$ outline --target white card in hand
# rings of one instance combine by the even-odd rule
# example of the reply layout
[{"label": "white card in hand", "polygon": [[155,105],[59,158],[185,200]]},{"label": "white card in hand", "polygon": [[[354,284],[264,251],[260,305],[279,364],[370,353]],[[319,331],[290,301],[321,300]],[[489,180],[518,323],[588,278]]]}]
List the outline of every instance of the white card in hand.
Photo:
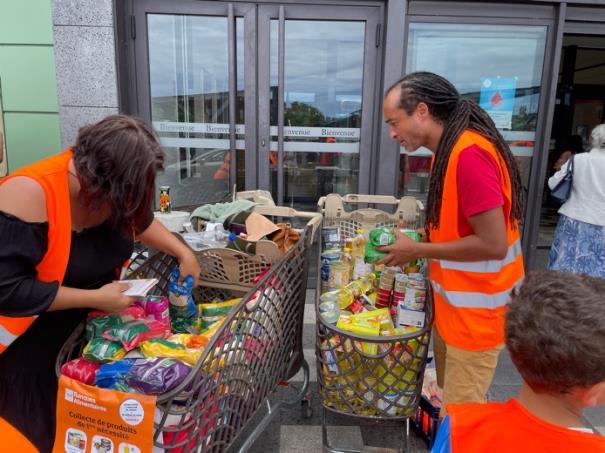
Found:
[{"label": "white card in hand", "polygon": [[120,280],[119,283],[125,283],[131,285],[123,294],[127,296],[136,297],[142,297],[146,296],[149,291],[158,283],[158,280],[154,278],[155,279],[142,279],[124,280]]}]

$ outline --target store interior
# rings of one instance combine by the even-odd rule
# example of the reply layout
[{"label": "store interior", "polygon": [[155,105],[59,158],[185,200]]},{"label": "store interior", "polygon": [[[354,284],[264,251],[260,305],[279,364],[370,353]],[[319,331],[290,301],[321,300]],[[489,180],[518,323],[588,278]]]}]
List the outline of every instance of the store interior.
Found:
[{"label": "store interior", "polygon": [[543,190],[539,235],[536,258],[536,268],[543,268],[547,266],[549,253],[559,216],[557,212],[560,206],[550,195],[548,180],[555,172],[560,163],[559,159],[565,151],[585,152],[590,150],[589,138],[591,130],[597,125],[605,122],[605,36],[575,35],[565,35],[559,71],[559,81],[551,135],[548,168]]}]

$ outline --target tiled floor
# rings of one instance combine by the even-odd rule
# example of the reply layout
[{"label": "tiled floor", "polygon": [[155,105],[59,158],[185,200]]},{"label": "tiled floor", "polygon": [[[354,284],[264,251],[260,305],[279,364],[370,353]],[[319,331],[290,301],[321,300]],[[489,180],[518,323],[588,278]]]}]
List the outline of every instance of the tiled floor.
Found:
[{"label": "tiled floor", "polygon": [[[268,427],[253,445],[250,451],[261,453],[313,453],[322,451],[322,410],[316,383],[316,366],[314,353],[315,337],[314,290],[308,290],[304,316],[303,343],[304,354],[310,368],[313,416],[307,419],[303,418],[300,407],[284,411],[276,416]],[[397,449],[402,445],[402,437],[405,427],[402,423],[388,426],[385,422],[379,423],[327,413],[328,438],[332,446],[366,452],[381,451],[370,447]],[[503,401],[517,394],[522,380],[514,367],[506,350],[501,354],[493,383],[490,389],[490,400]],[[605,434],[605,407],[587,412],[588,420]],[[408,452],[427,452],[426,444],[412,432],[410,435]],[[256,421],[253,419],[248,429],[243,432],[231,451],[237,451],[243,440],[247,438]],[[274,398],[278,399],[292,395],[292,391],[287,389],[279,389]],[[302,371],[291,380],[296,383],[302,381]],[[259,415],[264,415],[264,408]]]}]

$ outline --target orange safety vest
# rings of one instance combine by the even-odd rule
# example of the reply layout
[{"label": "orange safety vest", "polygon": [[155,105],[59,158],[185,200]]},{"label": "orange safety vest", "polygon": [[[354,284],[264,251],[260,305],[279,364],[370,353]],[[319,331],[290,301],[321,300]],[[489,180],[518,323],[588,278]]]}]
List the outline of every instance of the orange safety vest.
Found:
[{"label": "orange safety vest", "polygon": [[538,418],[525,409],[519,402],[513,399],[505,403],[469,404],[455,404],[446,406],[450,422],[451,453],[479,453],[540,452],[557,453],[582,452],[601,453],[605,452],[605,438],[595,434],[575,430],[550,424]]},{"label": "orange safety vest", "polygon": [[439,228],[430,231],[430,241],[436,243],[450,242],[461,239],[458,229],[459,208],[458,203],[457,176],[458,159],[462,151],[473,145],[477,145],[494,157],[500,168],[508,247],[507,255],[501,260],[493,260],[466,262],[434,259],[429,260],[429,276],[433,289],[435,305],[435,324],[439,333],[447,344],[469,351],[480,351],[494,348],[504,344],[504,321],[505,309],[510,299],[510,293],[513,288],[521,284],[524,278],[524,267],[518,225],[510,221],[510,212],[512,204],[512,191],[510,177],[504,163],[493,144],[477,133],[467,130],[460,136],[451,153],[445,175]]},{"label": "orange safety vest", "polygon": [[[44,282],[58,281],[62,283],[67,267],[71,243],[71,215],[67,168],[72,155],[71,149],[57,155],[25,167],[0,180],[1,185],[13,177],[26,176],[36,180],[44,190],[46,200],[48,223],[48,247],[45,255],[36,267],[37,271],[37,279]],[[12,317],[0,316],[0,353],[28,329],[37,317]]]}]

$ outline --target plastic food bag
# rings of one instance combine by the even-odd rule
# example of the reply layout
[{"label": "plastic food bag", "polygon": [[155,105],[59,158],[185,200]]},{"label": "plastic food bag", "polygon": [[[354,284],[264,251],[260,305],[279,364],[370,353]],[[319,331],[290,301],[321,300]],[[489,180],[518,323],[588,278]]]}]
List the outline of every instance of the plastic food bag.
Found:
[{"label": "plastic food bag", "polygon": [[159,322],[169,326],[170,322],[169,311],[169,302],[167,297],[163,296],[148,296],[136,300],[135,305],[144,308],[145,317],[149,318],[150,317]]},{"label": "plastic food bag", "polygon": [[92,385],[95,381],[95,377],[101,366],[100,364],[92,362],[84,358],[78,358],[65,363],[61,368],[61,374],[85,384]]},{"label": "plastic food bag", "polygon": [[85,335],[86,340],[90,340],[96,337],[101,337],[105,331],[119,326],[126,322],[138,319],[143,319],[145,316],[145,312],[144,308],[136,306],[132,306],[118,312],[109,314],[101,311],[93,311],[88,314],[87,319]]},{"label": "plastic food bag", "polygon": [[134,364],[130,370],[126,379],[126,384],[137,391],[145,394],[154,395],[162,394],[170,391],[182,383],[189,373],[191,369],[191,367],[180,361],[172,359],[138,359]]},{"label": "plastic food bag", "polygon": [[170,304],[169,309],[172,331],[176,333],[188,333],[194,328],[196,313],[196,307],[192,296],[193,282],[193,277],[187,276],[181,285],[178,281],[180,274],[179,268],[175,267],[171,274],[168,287]]},{"label": "plastic food bag", "polygon": [[94,381],[94,385],[98,387],[112,389],[122,391],[130,391],[130,388],[126,385],[125,380],[129,370],[131,369],[134,363],[134,359],[123,359],[113,363],[105,364],[101,366],[96,375],[96,379]]},{"label": "plastic food bag", "polygon": [[369,240],[366,244],[365,249],[365,263],[373,263],[387,255],[387,253],[381,252],[375,248],[392,244],[396,241],[396,237],[389,227],[380,227],[370,231],[369,236]]},{"label": "plastic food bag", "polygon": [[[140,348],[144,355],[149,358],[171,358],[180,360],[192,366],[196,364],[200,357],[203,350],[203,346],[193,347],[189,346],[190,342],[188,337],[194,337],[205,340],[205,345],[209,341],[203,337],[199,337],[187,334],[178,334],[172,336],[167,339],[151,339],[140,344]],[[195,344],[201,344],[201,340],[196,340]]]},{"label": "plastic food bag", "polygon": [[236,298],[223,302],[203,303],[199,305],[200,317],[200,331],[206,331],[216,322],[220,321],[229,314],[232,309],[240,302],[241,298]]},{"label": "plastic food bag", "polygon": [[110,315],[106,315],[90,318],[90,314],[86,324],[85,336],[86,340],[90,340],[94,338],[101,337],[104,332],[109,329],[118,326],[122,325],[122,322],[120,316],[116,314],[112,314]]},{"label": "plastic food bag", "polygon": [[91,361],[104,363],[118,360],[124,357],[126,353],[126,351],[123,346],[119,341],[111,341],[101,338],[94,338],[85,346],[83,353],[83,357]]},{"label": "plastic food bag", "polygon": [[103,337],[108,340],[121,342],[125,349],[129,351],[137,347],[140,342],[154,338],[167,338],[171,333],[169,326],[160,322],[150,319],[143,319],[141,320],[134,320],[112,328],[104,332]]}]

